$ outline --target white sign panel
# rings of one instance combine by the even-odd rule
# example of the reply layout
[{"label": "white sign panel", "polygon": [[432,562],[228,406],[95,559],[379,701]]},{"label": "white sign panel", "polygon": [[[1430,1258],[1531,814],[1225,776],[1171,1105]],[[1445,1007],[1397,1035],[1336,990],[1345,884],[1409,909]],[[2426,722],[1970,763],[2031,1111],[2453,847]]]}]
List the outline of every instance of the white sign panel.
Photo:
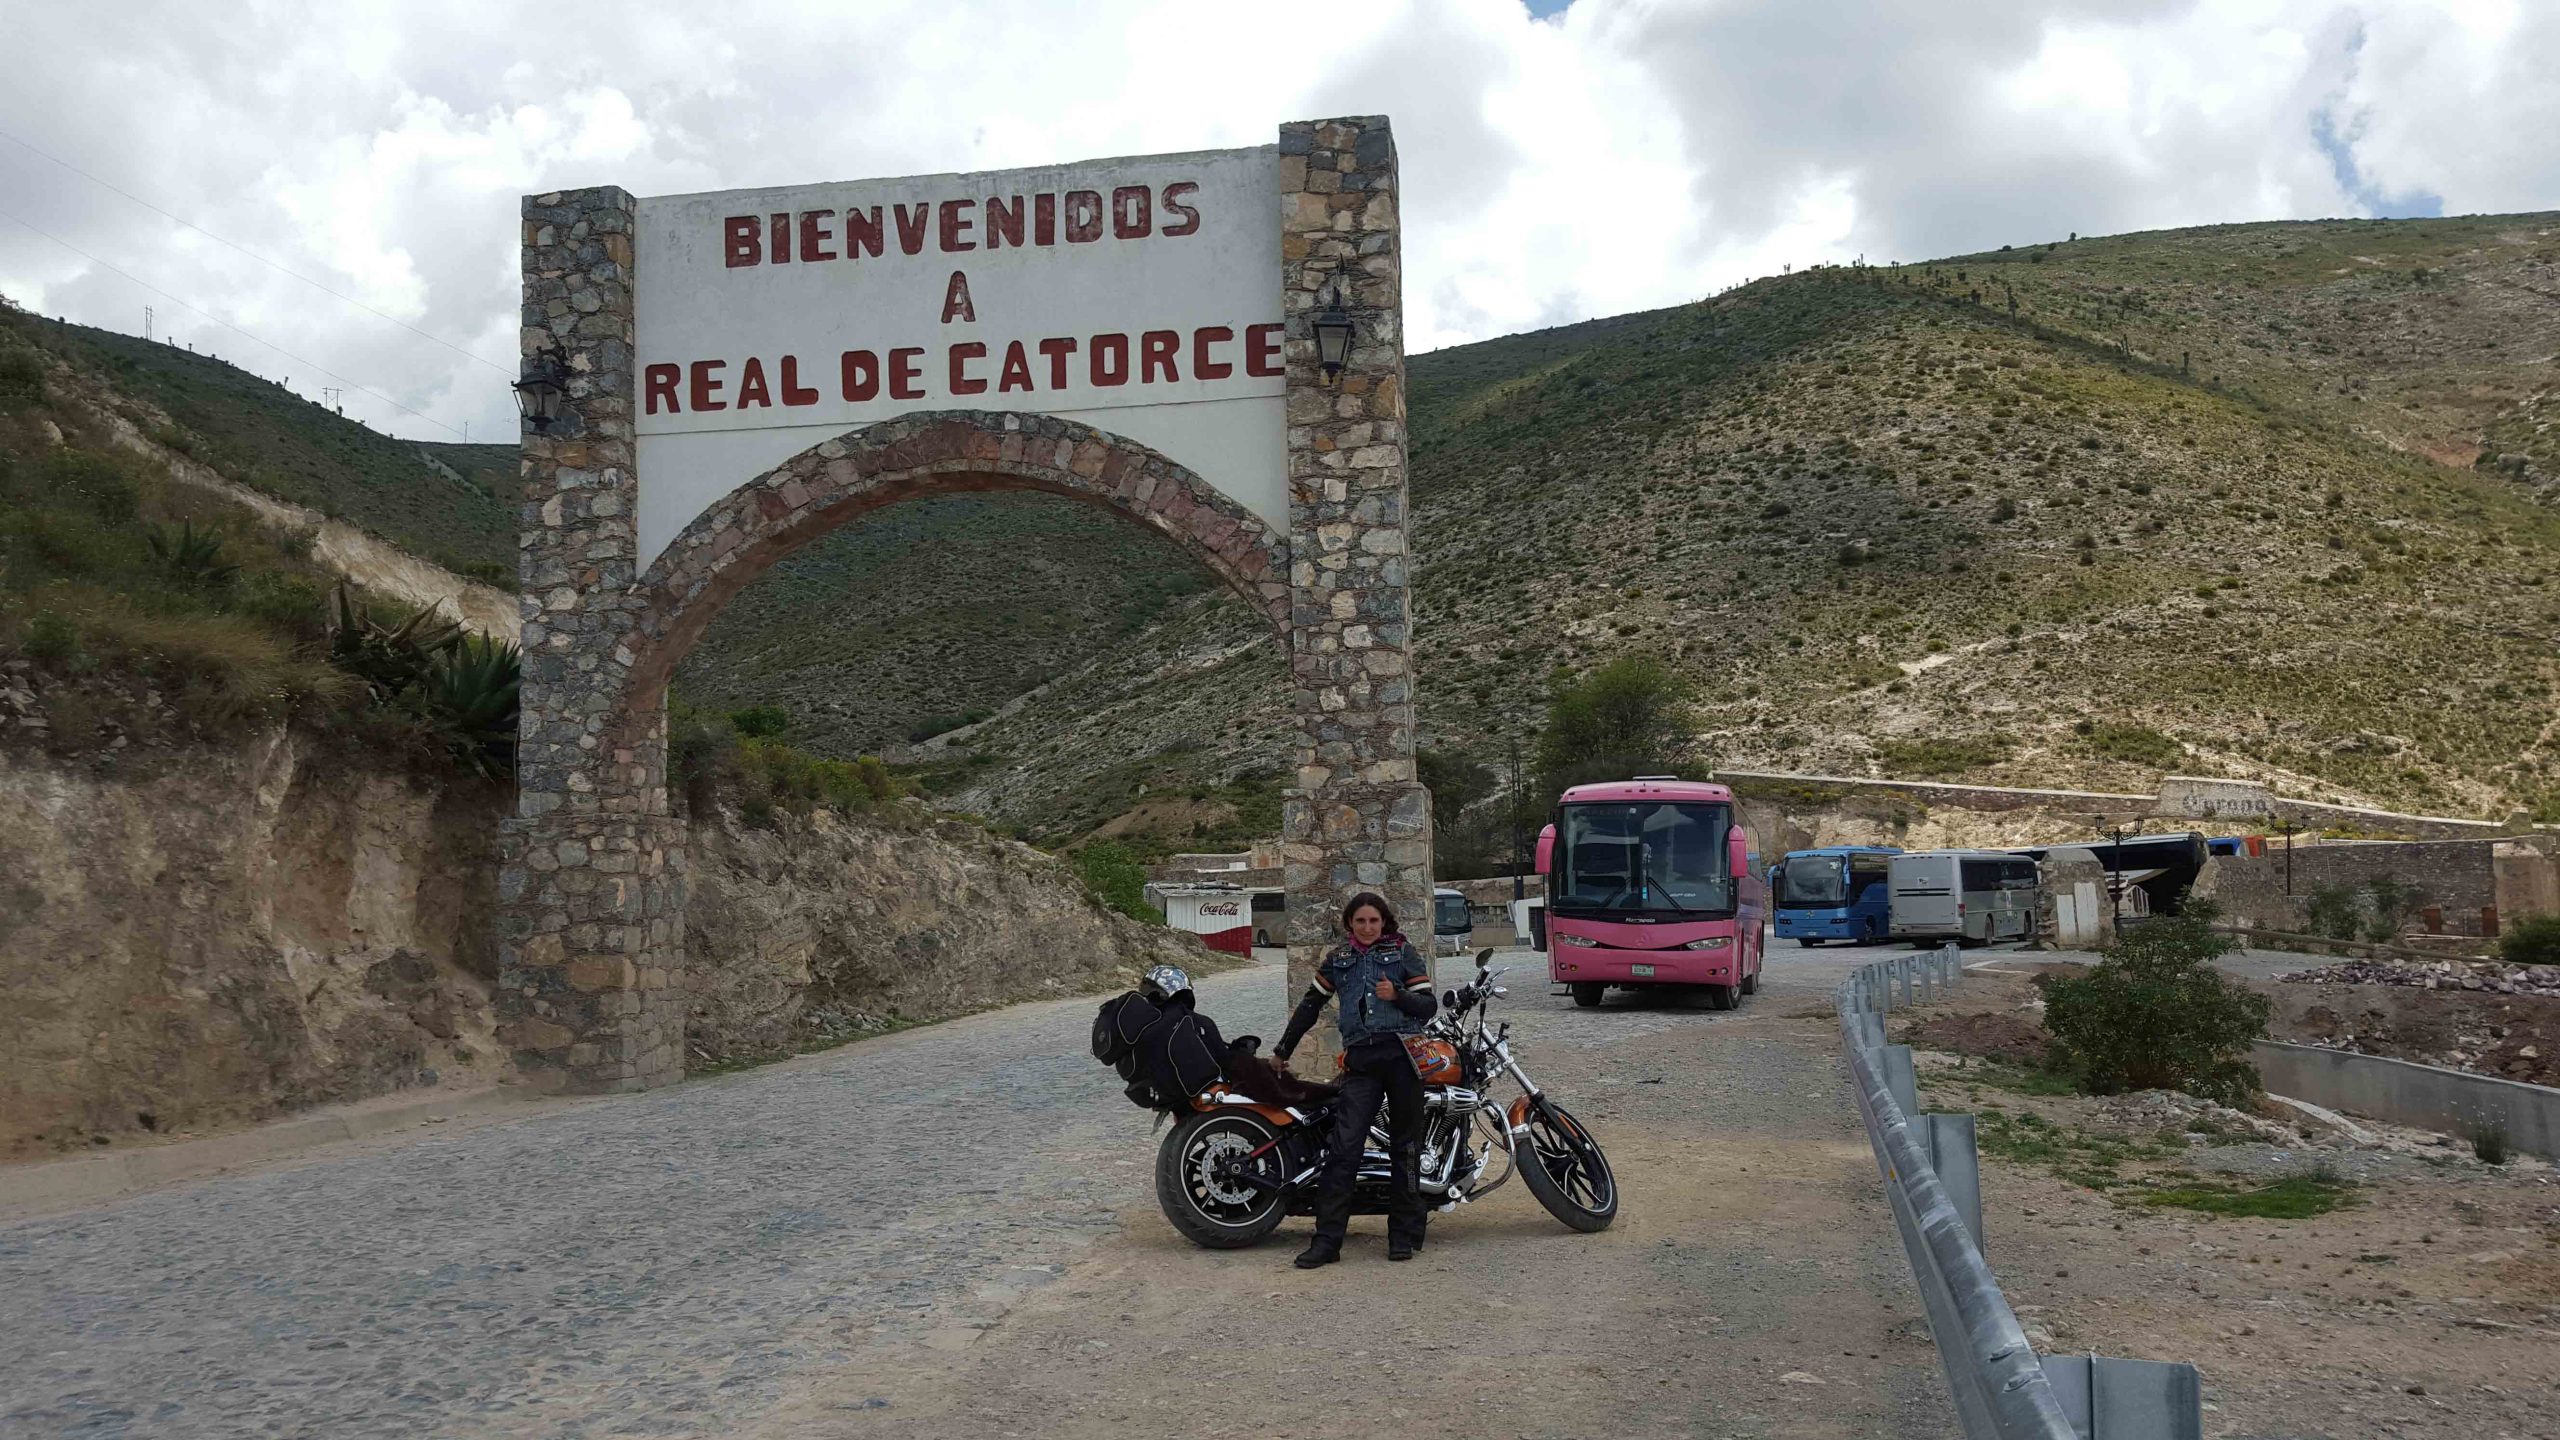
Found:
[{"label": "white sign panel", "polygon": [[921,409],[1006,409],[1062,415],[1160,450],[1284,532],[1287,528],[1277,150],[1267,147],[1025,169],[639,199],[635,241],[640,554],[644,566],[695,518],[727,493],[807,448],[862,425]]}]

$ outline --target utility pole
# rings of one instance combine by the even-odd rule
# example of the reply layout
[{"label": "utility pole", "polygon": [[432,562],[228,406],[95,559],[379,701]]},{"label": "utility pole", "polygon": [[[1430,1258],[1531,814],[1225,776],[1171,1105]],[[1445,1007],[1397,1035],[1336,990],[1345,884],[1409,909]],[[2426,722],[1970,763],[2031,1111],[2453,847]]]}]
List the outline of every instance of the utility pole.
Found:
[{"label": "utility pole", "polygon": [[2289,898],[2294,892],[2293,849],[2293,837],[2302,827],[2290,818],[2278,822],[2285,841],[2285,883],[2284,892]]},{"label": "utility pole", "polygon": [[2111,830],[2114,862],[2110,879],[2110,889],[2114,923],[2119,932],[2121,927],[2121,900],[2125,885],[2122,858],[2122,846],[2127,830],[2119,824]]},{"label": "utility pole", "polygon": [[323,386],[324,403],[340,413],[343,413],[339,403],[339,398],[343,393],[343,388]]},{"label": "utility pole", "polygon": [[144,339],[148,342],[155,338],[155,308],[146,304],[144,319]]},{"label": "utility pole", "polygon": [[1511,771],[1510,821],[1514,848],[1513,866],[1514,889],[1513,900],[1525,899],[1525,883],[1526,857],[1520,804],[1525,786],[1522,770],[1519,739],[1515,733],[1509,740]]}]

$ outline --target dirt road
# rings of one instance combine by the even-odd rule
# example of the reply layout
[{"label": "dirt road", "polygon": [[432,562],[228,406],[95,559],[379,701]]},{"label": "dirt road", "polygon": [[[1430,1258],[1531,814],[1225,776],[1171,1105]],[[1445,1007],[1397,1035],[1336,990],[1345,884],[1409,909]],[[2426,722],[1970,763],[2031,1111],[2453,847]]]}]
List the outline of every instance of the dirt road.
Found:
[{"label": "dirt road", "polygon": [[[0,1435],[307,1435],[1496,1435],[1866,1436],[1953,1433],[1931,1350],[1837,1063],[1828,989],[1853,954],[1777,949],[1765,991],[1738,1014],[1623,1000],[1580,1012],[1525,972],[1508,1006],[1524,1061],[1594,1126],[1616,1163],[1625,1197],[1619,1223],[1596,1237],[1565,1231],[1519,1185],[1441,1219],[1418,1262],[1387,1266],[1376,1220],[1358,1220],[1345,1264],[1310,1273],[1288,1267],[1308,1222],[1240,1254],[1195,1251],[1155,1211],[1148,1123],[1083,1051],[1090,1001],[1026,1006],[646,1096],[595,1102],[393,1150],[312,1158],[0,1230]],[[1203,999],[1231,1033],[1277,1028],[1281,982],[1268,967],[1209,979]]]}]

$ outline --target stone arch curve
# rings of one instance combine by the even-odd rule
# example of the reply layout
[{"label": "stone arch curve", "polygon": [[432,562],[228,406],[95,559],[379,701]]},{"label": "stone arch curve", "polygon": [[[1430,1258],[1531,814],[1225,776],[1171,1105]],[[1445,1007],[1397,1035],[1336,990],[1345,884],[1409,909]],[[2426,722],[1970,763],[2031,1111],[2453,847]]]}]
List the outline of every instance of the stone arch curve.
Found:
[{"label": "stone arch curve", "polygon": [[[1160,530],[1254,603],[1284,637],[1300,761],[1282,802],[1280,859],[1289,905],[1289,976],[1303,984],[1328,943],[1331,905],[1352,888],[1380,889],[1400,908],[1428,910],[1431,834],[1428,796],[1416,780],[1397,167],[1387,119],[1372,116],[1286,123],[1272,152],[1282,345],[1286,517],[1267,524],[1149,447],[1057,417],[996,412],[920,412],[834,436],[729,493],[644,565],[636,520],[642,489],[635,267],[652,263],[639,237],[643,203],[615,186],[525,196],[522,210],[523,354],[553,360],[558,404],[523,431],[519,555],[523,657],[515,813],[500,832],[497,1036],[534,1088],[592,1091],[640,1090],[682,1077],[687,1014],[685,933],[690,841],[666,794],[666,677],[729,596],[794,549],[867,510],[905,498],[976,489],[1037,489],[1098,503]],[[1353,320],[1353,346],[1336,367],[1320,366],[1312,317],[1329,305]]]},{"label": "stone arch curve", "polygon": [[1164,534],[1255,606],[1285,642],[1291,608],[1285,540],[1264,521],[1182,465],[1143,445],[1075,421],[1030,412],[921,411],[856,429],[813,446],[734,490],[686,526],[636,581],[624,648],[630,654],[617,709],[626,719],[652,715],[674,667],[730,598],[793,551],[870,511],[904,500],[973,490],[1035,490],[1100,504]]}]

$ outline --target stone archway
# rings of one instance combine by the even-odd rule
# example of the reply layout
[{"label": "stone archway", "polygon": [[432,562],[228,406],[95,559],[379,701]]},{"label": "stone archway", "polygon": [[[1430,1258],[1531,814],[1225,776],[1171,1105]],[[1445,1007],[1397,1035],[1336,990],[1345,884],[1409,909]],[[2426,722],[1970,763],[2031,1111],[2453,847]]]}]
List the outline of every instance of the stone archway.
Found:
[{"label": "stone archway", "polygon": [[1142,445],[1066,418],[1009,412],[916,412],[817,444],[736,491],[690,524],[637,582],[644,605],[632,624],[634,660],[626,684],[625,713],[647,708],[720,606],[786,554],[872,510],[920,496],[983,490],[1035,490],[1092,502],[1164,534],[1255,607],[1283,638],[1291,622],[1285,543],[1266,523],[1172,460]]},{"label": "stone archway", "polygon": [[[594,1092],[644,1089],[682,1077],[686,837],[666,795],[666,677],[725,601],[788,552],[871,508],[928,494],[1000,488],[1048,490],[1105,505],[1167,534],[1257,607],[1284,636],[1300,733],[1294,781],[1282,805],[1291,984],[1303,982],[1330,937],[1332,907],[1352,888],[1379,889],[1406,914],[1429,914],[1430,813],[1415,773],[1396,159],[1383,116],[1286,124],[1264,157],[1277,183],[1286,437],[1286,533],[1164,454],[1059,415],[948,409],[909,411],[815,444],[710,504],[653,557],[640,544],[634,274],[649,262],[635,247],[636,200],[612,186],[526,197],[523,216],[524,354],[556,352],[568,381],[563,412],[548,429],[524,431],[519,809],[501,834],[500,1038],[536,1087]],[[1313,325],[1318,311],[1349,315],[1356,340],[1334,370],[1319,367]]]}]

